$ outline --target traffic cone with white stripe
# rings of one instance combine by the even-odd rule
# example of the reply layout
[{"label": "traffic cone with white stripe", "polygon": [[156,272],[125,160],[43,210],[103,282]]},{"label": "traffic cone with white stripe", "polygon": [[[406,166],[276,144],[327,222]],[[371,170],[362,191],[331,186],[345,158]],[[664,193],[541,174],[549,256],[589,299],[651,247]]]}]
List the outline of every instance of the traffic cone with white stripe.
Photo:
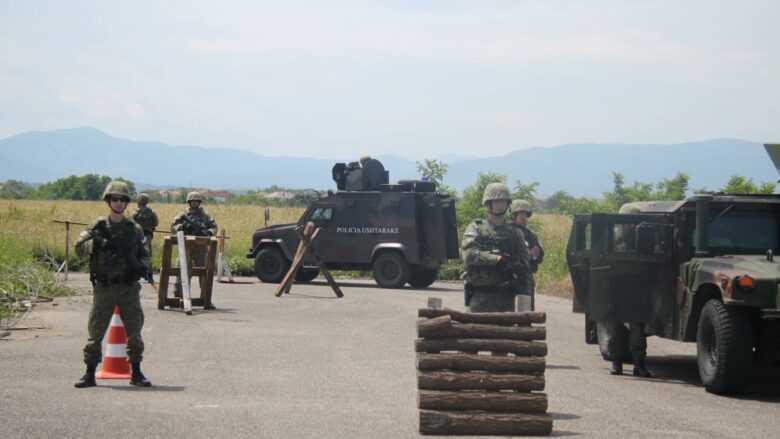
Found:
[{"label": "traffic cone with white stripe", "polygon": [[127,338],[123,323],[120,316],[118,306],[116,306],[110,324],[103,363],[103,367],[101,371],[97,372],[96,378],[103,379],[124,379],[131,378],[131,368],[127,358],[126,351]]}]

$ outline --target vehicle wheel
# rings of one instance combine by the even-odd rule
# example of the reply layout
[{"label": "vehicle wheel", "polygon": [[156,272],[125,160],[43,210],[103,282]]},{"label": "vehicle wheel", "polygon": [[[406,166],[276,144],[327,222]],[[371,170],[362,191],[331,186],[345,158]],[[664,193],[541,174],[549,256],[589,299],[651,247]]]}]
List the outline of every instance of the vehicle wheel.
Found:
[{"label": "vehicle wheel", "polygon": [[408,281],[410,274],[409,266],[400,254],[395,252],[384,252],[377,257],[373,264],[372,270],[374,278],[377,284],[384,288],[401,288]]},{"label": "vehicle wheel", "polygon": [[[598,321],[596,324],[596,332],[599,349],[603,359],[607,361],[613,361],[613,357],[609,351],[609,341],[608,322]],[[618,334],[612,336],[619,336],[621,348],[623,355],[620,360],[625,363],[631,363],[632,360],[629,348],[629,330],[623,325],[619,326]]]},{"label": "vehicle wheel", "polygon": [[749,317],[747,310],[734,306],[728,306],[717,300],[709,300],[703,308],[698,322],[697,339],[697,360],[700,377],[707,391],[718,394],[737,394],[743,392],[749,382],[749,376],[752,366],[752,331]]},{"label": "vehicle wheel", "polygon": [[278,283],[282,281],[290,267],[291,263],[284,255],[278,247],[266,247],[261,250],[255,258],[254,269],[256,275],[262,282],[271,283]]},{"label": "vehicle wheel", "polygon": [[295,280],[301,282],[308,282],[314,279],[318,276],[320,272],[318,268],[306,268],[300,267],[295,276]]},{"label": "vehicle wheel", "polygon": [[414,272],[410,274],[408,281],[409,285],[413,287],[420,288],[424,288],[430,286],[437,279],[438,275],[438,268],[432,269],[422,269]]}]

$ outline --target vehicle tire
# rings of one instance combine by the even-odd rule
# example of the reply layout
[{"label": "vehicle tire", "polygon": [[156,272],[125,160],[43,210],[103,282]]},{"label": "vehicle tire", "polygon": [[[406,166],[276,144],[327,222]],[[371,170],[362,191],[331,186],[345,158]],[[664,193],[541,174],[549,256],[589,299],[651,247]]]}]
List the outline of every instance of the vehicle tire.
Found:
[{"label": "vehicle tire", "polygon": [[260,250],[255,259],[254,268],[255,274],[262,282],[269,283],[278,283],[282,281],[290,267],[291,263],[284,255],[280,249],[276,247],[267,247]]},{"label": "vehicle tire", "polygon": [[383,288],[399,288],[403,287],[410,277],[410,270],[409,266],[403,258],[400,253],[389,251],[379,255],[374,262],[372,268],[374,278],[376,283]]},{"label": "vehicle tire", "polygon": [[708,392],[719,394],[738,394],[744,391],[748,383],[752,365],[753,348],[752,331],[748,310],[735,306],[728,306],[714,299],[707,302],[703,308],[699,318],[697,334],[697,360],[700,378]]},{"label": "vehicle tire", "polygon": [[414,272],[410,274],[408,281],[409,285],[413,287],[420,288],[424,288],[429,286],[434,283],[438,276],[438,268],[432,269],[422,269]]},{"label": "vehicle tire", "polygon": [[[613,358],[608,349],[609,343],[607,328],[607,322],[601,321],[596,321],[596,332],[599,349],[603,359],[607,361],[613,361]],[[625,363],[631,363],[632,360],[629,348],[629,330],[624,325],[620,325],[620,333],[616,336],[620,337],[621,343],[621,349],[624,355],[619,359]]]},{"label": "vehicle tire", "polygon": [[295,280],[301,282],[308,282],[314,279],[319,275],[320,271],[318,268],[305,268],[301,267],[296,273]]}]

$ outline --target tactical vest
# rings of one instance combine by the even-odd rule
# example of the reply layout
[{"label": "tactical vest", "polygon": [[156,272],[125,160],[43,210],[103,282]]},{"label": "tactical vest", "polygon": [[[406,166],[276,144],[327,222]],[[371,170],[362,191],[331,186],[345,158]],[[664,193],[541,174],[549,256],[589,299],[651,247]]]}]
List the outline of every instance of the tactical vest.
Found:
[{"label": "tactical vest", "polygon": [[[118,223],[112,223],[107,219],[101,218],[88,229],[93,238],[92,243],[93,247],[90,259],[90,271],[92,279],[108,279],[114,282],[123,279],[130,281],[137,280],[140,276],[128,259],[129,257],[137,258],[143,235],[139,236],[140,232],[136,223],[128,219],[124,219]],[[104,249],[99,247],[102,234],[99,230],[103,222],[114,240],[120,240],[127,249],[129,256],[118,255],[117,250],[108,248]]]},{"label": "tactical vest", "polygon": [[[517,251],[519,245],[523,245],[513,227],[507,223],[506,231],[510,232],[507,236],[501,237],[497,236],[493,227],[483,220],[474,220],[477,227],[478,234],[475,240],[478,248],[482,251],[495,251],[509,254],[512,258],[516,258],[520,257]],[[486,287],[497,286],[508,281],[512,278],[512,273],[503,267],[495,266],[474,265],[474,266],[467,267],[466,278],[469,284],[478,287]]]},{"label": "tactical vest", "polygon": [[156,214],[152,210],[152,209],[146,206],[142,206],[132,214],[132,219],[138,224],[146,231],[153,232],[156,227]]}]

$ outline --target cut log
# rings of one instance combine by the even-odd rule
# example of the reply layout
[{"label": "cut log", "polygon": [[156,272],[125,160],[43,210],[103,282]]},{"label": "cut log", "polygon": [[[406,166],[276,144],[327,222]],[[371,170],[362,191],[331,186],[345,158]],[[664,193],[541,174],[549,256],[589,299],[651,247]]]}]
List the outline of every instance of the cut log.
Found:
[{"label": "cut log", "polygon": [[450,316],[446,315],[438,317],[429,319],[418,319],[417,324],[418,335],[422,337],[422,333],[435,333],[439,331],[445,330],[452,327],[452,321]]},{"label": "cut log", "polygon": [[544,390],[545,384],[544,375],[500,374],[481,372],[436,372],[418,371],[418,388],[426,390],[512,390],[526,392]]},{"label": "cut log", "polygon": [[[531,340],[542,340],[546,339],[546,328],[542,327],[529,327],[503,326],[484,324],[461,324],[457,323],[450,326],[436,325],[431,324],[425,325],[418,323],[418,336],[429,338],[471,338],[494,339]],[[431,322],[438,321],[443,318],[450,318],[448,315],[427,320]],[[426,320],[420,320],[417,322],[426,322]]]},{"label": "cut log", "polygon": [[417,369],[422,370],[434,370],[473,371],[512,372],[517,373],[540,374],[544,373],[546,364],[545,357],[525,357],[459,354],[433,354],[419,353],[417,357]]},{"label": "cut log", "polygon": [[546,394],[540,393],[494,392],[484,392],[480,391],[468,392],[434,391],[420,390],[418,396],[418,408],[430,410],[476,410],[496,412],[509,411],[528,413],[546,413],[548,406],[548,399]]},{"label": "cut log", "polygon": [[552,417],[545,414],[507,414],[468,412],[450,412],[421,410],[419,431],[424,434],[476,435],[549,435],[552,431]]},{"label": "cut log", "polygon": [[417,339],[415,342],[415,352],[421,352],[438,353],[444,351],[478,352],[479,351],[502,352],[511,353],[520,356],[547,356],[547,344],[540,342],[513,340],[495,339],[486,340],[482,339],[465,339],[443,338],[441,339]]},{"label": "cut log", "polygon": [[543,324],[546,320],[546,313],[542,312],[498,312],[476,313],[465,313],[446,308],[440,309],[426,308],[422,308],[418,310],[418,317],[432,318],[444,315],[448,315],[455,321],[463,323],[475,323],[505,325],[529,325],[533,323]]}]

